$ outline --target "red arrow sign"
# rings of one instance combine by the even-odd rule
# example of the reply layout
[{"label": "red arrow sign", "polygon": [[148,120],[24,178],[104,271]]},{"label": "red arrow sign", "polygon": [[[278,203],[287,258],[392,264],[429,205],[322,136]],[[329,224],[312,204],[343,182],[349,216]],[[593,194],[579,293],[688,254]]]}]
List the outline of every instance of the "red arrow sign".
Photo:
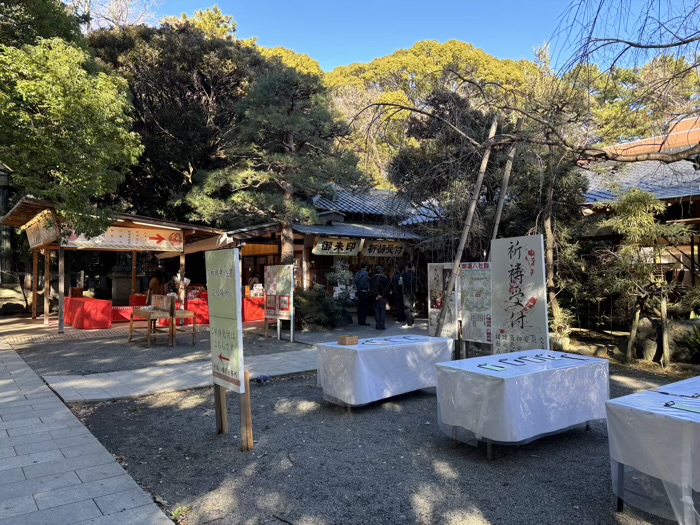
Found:
[{"label": "red arrow sign", "polygon": [[150,240],[152,240],[156,241],[156,244],[160,244],[161,242],[165,240],[166,239],[159,234],[158,234],[154,237],[149,237]]},{"label": "red arrow sign", "polygon": [[221,352],[218,357],[222,361],[230,361],[230,359],[222,356]]}]

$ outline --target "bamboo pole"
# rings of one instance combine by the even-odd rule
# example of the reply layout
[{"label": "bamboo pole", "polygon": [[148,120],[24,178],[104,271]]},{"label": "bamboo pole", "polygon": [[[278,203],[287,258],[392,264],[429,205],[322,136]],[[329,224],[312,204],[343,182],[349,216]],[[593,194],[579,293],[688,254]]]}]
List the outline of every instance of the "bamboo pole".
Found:
[{"label": "bamboo pole", "polygon": [[[470,201],[468,211],[454,261],[451,274],[444,292],[445,299],[449,298],[455,283],[465,245],[470,232],[484,177],[491,151],[490,145],[484,154]],[[440,311],[438,318],[436,330],[436,336],[440,337],[441,335],[447,309],[446,304]],[[489,140],[495,136],[499,117],[495,115],[492,122],[488,137]]]},{"label": "bamboo pole", "polygon": [[[513,142],[508,154],[500,189],[498,202],[494,222],[491,239],[496,239],[500,223],[502,212],[511,174],[513,163],[517,148],[517,144]],[[522,118],[518,118],[515,133],[517,134],[521,131],[522,125]],[[490,244],[489,246],[489,253],[490,251]]]}]

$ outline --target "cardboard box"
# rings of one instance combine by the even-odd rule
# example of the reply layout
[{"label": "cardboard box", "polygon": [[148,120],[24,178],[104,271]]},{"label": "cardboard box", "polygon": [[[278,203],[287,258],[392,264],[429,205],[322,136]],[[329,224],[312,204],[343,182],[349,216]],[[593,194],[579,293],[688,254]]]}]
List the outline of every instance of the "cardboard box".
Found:
[{"label": "cardboard box", "polygon": [[360,342],[358,336],[354,335],[346,335],[344,336],[339,336],[337,341],[339,345],[347,346],[350,345],[356,345]]}]

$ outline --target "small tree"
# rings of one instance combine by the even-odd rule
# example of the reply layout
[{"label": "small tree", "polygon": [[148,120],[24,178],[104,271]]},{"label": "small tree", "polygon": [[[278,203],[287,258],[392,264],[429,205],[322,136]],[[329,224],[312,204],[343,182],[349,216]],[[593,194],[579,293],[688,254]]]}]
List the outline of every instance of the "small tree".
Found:
[{"label": "small tree", "polygon": [[604,204],[611,208],[613,215],[601,222],[601,227],[608,227],[623,239],[617,248],[603,250],[599,254],[600,267],[596,275],[598,286],[609,292],[619,294],[622,300],[633,311],[630,326],[630,335],[627,343],[626,356],[628,361],[632,359],[641,312],[655,300],[660,302],[660,313],[662,325],[663,347],[662,366],[667,367],[670,363],[670,351],[668,341],[668,322],[667,311],[668,295],[675,285],[666,281],[662,264],[662,254],[665,248],[662,242],[673,242],[688,235],[688,229],[682,225],[661,223],[656,218],[665,211],[665,205],[653,195],[639,189],[633,189],[620,196],[617,202]]}]

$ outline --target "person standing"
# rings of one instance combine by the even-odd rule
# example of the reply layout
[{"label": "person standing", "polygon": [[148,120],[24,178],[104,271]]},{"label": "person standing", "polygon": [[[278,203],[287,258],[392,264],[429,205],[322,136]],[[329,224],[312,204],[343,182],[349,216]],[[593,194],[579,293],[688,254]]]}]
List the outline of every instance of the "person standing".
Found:
[{"label": "person standing", "polygon": [[367,262],[362,262],[360,270],[354,275],[354,284],[357,291],[357,310],[358,324],[366,327],[370,324],[366,322],[369,300],[369,294],[370,282],[369,275],[367,271]]},{"label": "person standing", "polygon": [[414,324],[414,312],[413,312],[416,296],[416,277],[413,263],[409,262],[406,267],[406,270],[402,277],[403,283],[403,303],[406,323],[405,327],[412,327]]},{"label": "person standing", "polygon": [[405,323],[406,320],[404,308],[403,285],[403,281],[404,265],[399,265],[392,278],[392,283],[393,293],[392,302],[396,312],[396,318],[398,322]]},{"label": "person standing", "polygon": [[381,330],[385,329],[386,316],[387,294],[390,284],[389,278],[383,273],[383,268],[380,266],[376,266],[375,273],[371,278],[370,287],[371,293],[375,300],[375,304],[374,308],[375,312],[375,328]]}]

